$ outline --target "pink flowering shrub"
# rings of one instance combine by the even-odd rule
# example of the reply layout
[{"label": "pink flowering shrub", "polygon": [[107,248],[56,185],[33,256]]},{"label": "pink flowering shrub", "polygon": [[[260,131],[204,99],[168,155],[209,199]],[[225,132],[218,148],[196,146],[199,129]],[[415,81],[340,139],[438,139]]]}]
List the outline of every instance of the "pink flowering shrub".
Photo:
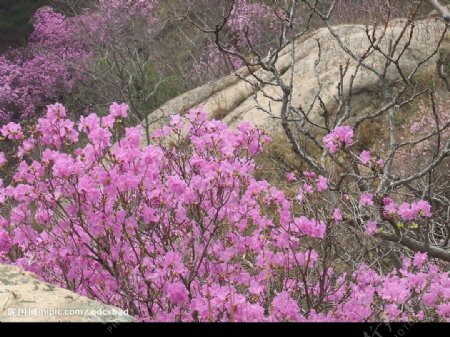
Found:
[{"label": "pink flowering shrub", "polygon": [[[401,270],[381,274],[360,261],[349,271],[337,271],[329,258],[329,242],[337,226],[342,226],[346,216],[338,207],[314,213],[299,210],[299,200],[292,200],[267,182],[254,180],[255,157],[270,138],[246,122],[233,131],[219,121],[208,121],[202,108],[192,110],[184,116],[173,116],[169,125],[155,132],[151,144],[141,148],[141,128],[125,128],[123,138],[113,145],[112,134],[118,132],[127,113],[127,105],[112,104],[108,116],[88,115],[76,123],[68,120],[64,106],[57,104],[48,106],[46,115],[39,120],[35,130],[11,124],[1,129],[3,137],[12,139],[23,149],[20,163],[9,186],[4,186],[0,179],[0,203],[12,207],[0,217],[0,259],[36,272],[42,279],[96,299],[126,309],[138,319],[149,321],[310,321],[421,320],[449,320],[450,278],[428,259],[426,254],[417,253],[413,259],[405,258]],[[306,171],[303,178],[292,179],[308,198],[329,193],[328,178]],[[427,217],[431,212],[427,204],[418,202],[411,206],[415,217]],[[404,207],[391,206],[392,216],[405,216]],[[386,205],[396,204],[386,198]]]},{"label": "pink flowering shrub", "polygon": [[86,10],[78,15],[74,20],[74,25],[81,26],[77,29],[81,35],[81,41],[83,38],[92,50],[100,47],[98,46],[105,46],[118,44],[125,44],[130,41],[125,40],[130,38],[129,33],[136,29],[135,25],[139,25],[140,30],[134,32],[138,32],[150,38],[152,27],[156,20],[152,12],[159,0],[149,0],[145,1],[135,0],[100,0],[93,9]]}]

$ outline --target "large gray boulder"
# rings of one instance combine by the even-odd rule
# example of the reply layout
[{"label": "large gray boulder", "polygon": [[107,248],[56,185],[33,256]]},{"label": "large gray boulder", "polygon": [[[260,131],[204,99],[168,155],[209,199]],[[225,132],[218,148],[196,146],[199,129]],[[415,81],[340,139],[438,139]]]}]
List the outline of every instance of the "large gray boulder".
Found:
[{"label": "large gray boulder", "polygon": [[[313,107],[311,111],[312,116],[320,110],[319,102],[314,100],[320,89],[320,95],[327,108],[331,111],[335,108],[340,67],[349,63],[347,74],[344,78],[344,91],[348,89],[351,76],[355,73],[358,62],[342,49],[343,44],[356,56],[362,55],[368,48],[369,44],[365,26],[355,25],[340,25],[332,28],[342,43],[341,43],[325,28],[318,29],[297,39],[294,44],[295,54],[294,66],[292,70],[292,45],[288,45],[280,54],[277,67],[285,80],[293,70],[294,91],[292,98],[292,106]],[[272,101],[263,95],[262,91],[240,79],[234,73],[214,82],[208,83],[183,94],[167,102],[149,115],[149,120],[160,120],[149,128],[152,131],[168,120],[160,117],[182,112],[203,103],[212,118],[223,120],[232,127],[243,121],[249,121],[270,131],[279,127],[268,114],[258,109],[256,101],[267,110],[270,106],[275,117],[279,116],[281,102]],[[403,73],[407,75],[417,66],[418,62],[424,61],[419,74],[434,72],[439,54],[434,52],[446,26],[440,19],[428,18],[415,23],[411,40],[407,43],[410,36],[410,28],[403,32],[406,23],[406,19],[397,19],[389,22],[384,37],[379,45],[380,49],[385,52],[389,49],[389,44],[401,36],[394,58],[405,48],[399,65]],[[351,108],[354,113],[367,108],[371,103],[378,104],[373,94],[379,86],[377,75],[362,67],[356,74],[353,85],[353,96]],[[382,70],[385,59],[380,52],[375,51],[365,61],[366,65],[378,71]],[[393,87],[402,80],[396,66],[392,65],[386,71],[386,81],[389,86]],[[274,86],[262,86],[266,93],[274,97],[280,96],[280,89]],[[250,81],[255,81],[246,67],[236,73]],[[450,45],[447,32],[439,51],[445,51]],[[270,75],[260,69],[255,72],[262,78],[270,79]],[[321,44],[321,56],[319,60],[319,49],[317,40]],[[378,36],[385,27],[378,27]]]}]

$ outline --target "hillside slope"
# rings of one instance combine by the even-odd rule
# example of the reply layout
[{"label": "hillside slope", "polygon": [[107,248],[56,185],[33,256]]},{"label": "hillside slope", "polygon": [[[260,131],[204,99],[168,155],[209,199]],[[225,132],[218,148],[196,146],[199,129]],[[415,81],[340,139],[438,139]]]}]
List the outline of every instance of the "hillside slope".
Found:
[{"label": "hillside slope", "polygon": [[[293,106],[312,107],[310,118],[317,119],[317,113],[321,110],[316,97],[320,96],[327,109],[332,112],[336,107],[337,86],[340,80],[340,67],[345,67],[348,61],[348,68],[343,81],[344,91],[348,91],[351,77],[356,73],[353,84],[351,107],[352,113],[357,113],[379,102],[381,98],[377,94],[379,87],[378,77],[363,67],[358,68],[358,62],[342,49],[340,42],[332,36],[328,28],[321,28],[297,39],[295,43],[295,59],[292,63],[291,44],[281,52],[276,66],[285,79],[293,72],[294,90],[292,100]],[[167,102],[149,115],[150,120],[159,120],[150,128],[153,130],[166,121],[171,114],[183,112],[197,105],[204,105],[212,118],[222,119],[233,127],[241,121],[248,121],[272,131],[280,126],[268,114],[258,109],[256,101],[267,110],[270,106],[274,116],[278,117],[281,103],[265,97],[263,91],[272,96],[280,96],[280,89],[275,86],[261,86],[262,90],[257,90],[246,81],[257,82],[245,66],[235,73],[187,92]],[[390,22],[379,45],[380,50],[387,53],[391,44],[398,40],[399,47],[393,55],[394,59],[402,52],[398,66],[404,74],[409,74],[421,62],[420,70],[415,76],[434,73],[436,65],[436,61],[440,53],[446,53],[450,46],[447,32],[437,53],[436,48],[445,28],[445,24],[437,19],[429,18],[416,23],[412,31],[404,29],[407,20],[399,19]],[[365,26],[355,25],[342,25],[332,28],[343,44],[357,57],[368,49],[370,44]],[[383,71],[385,57],[378,51],[373,51],[363,64],[378,71]],[[392,64],[386,69],[386,80],[388,87],[392,88],[402,80],[399,70]],[[258,69],[255,74],[270,81],[270,74]],[[381,34],[383,27],[376,29],[377,34]],[[320,59],[319,54],[318,41],[320,41]],[[246,79],[245,82],[236,75]]]}]

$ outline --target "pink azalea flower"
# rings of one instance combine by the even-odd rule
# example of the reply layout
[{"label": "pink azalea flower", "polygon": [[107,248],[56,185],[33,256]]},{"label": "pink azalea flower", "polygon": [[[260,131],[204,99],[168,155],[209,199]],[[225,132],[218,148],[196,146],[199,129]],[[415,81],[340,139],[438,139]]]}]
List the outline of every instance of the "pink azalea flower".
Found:
[{"label": "pink azalea flower", "polygon": [[385,206],[390,205],[394,203],[393,199],[389,197],[384,197],[383,199],[383,203]]},{"label": "pink azalea flower", "polygon": [[289,293],[285,291],[283,291],[276,295],[272,302],[272,314],[277,320],[284,321],[298,321],[301,316],[298,304],[295,300],[293,300]]},{"label": "pink azalea flower", "polygon": [[319,192],[324,191],[328,189],[328,180],[327,178],[323,176],[319,176],[319,177],[316,181],[317,186],[316,184],[317,189]]},{"label": "pink azalea flower", "polygon": [[387,217],[395,215],[397,212],[397,208],[395,204],[393,203],[391,203],[384,206],[384,213]]},{"label": "pink azalea flower", "polygon": [[371,220],[367,222],[366,227],[366,231],[367,235],[373,235],[377,230],[377,222]]},{"label": "pink azalea flower", "polygon": [[424,200],[419,200],[411,205],[411,208],[416,212],[422,216],[426,217],[430,217],[432,216],[431,211],[431,206],[428,201]]},{"label": "pink azalea flower", "polygon": [[0,130],[1,135],[7,139],[15,140],[19,140],[23,139],[23,134],[22,129],[20,125],[12,122],[10,122],[2,127]]},{"label": "pink azalea flower", "polygon": [[322,221],[318,221],[314,219],[309,219],[304,216],[302,216],[299,218],[294,219],[294,222],[300,232],[308,236],[318,238],[323,238],[325,234],[326,228],[326,224]]},{"label": "pink azalea flower", "polygon": [[371,206],[374,204],[373,200],[373,196],[372,194],[367,192],[363,192],[360,196],[360,199],[359,203],[363,206]]},{"label": "pink azalea flower", "polygon": [[384,166],[385,162],[384,160],[380,158],[380,160],[379,158],[376,162],[377,167],[382,168]]},{"label": "pink azalea flower", "polygon": [[417,212],[417,210],[412,208],[410,204],[408,203],[402,203],[398,208],[398,212],[402,218],[403,220],[408,221],[414,220],[416,216]]},{"label": "pink azalea flower", "polygon": [[336,208],[333,213],[333,219],[336,224],[337,224],[342,221],[343,217],[342,219],[342,214],[340,209],[338,208]]},{"label": "pink azalea flower", "polygon": [[297,180],[297,179],[294,173],[292,172],[290,172],[286,174],[286,178],[288,182],[292,182],[296,180]]},{"label": "pink azalea flower", "polygon": [[174,282],[176,283],[172,283],[167,286],[167,291],[170,301],[179,305],[181,305],[185,303],[188,299],[188,292],[184,284],[180,282]]},{"label": "pink azalea flower", "polygon": [[298,193],[297,195],[297,199],[300,205],[301,204],[302,204],[304,200],[304,194],[303,189],[300,188]]},{"label": "pink azalea flower", "polygon": [[417,252],[414,257],[413,263],[415,267],[420,267],[427,261],[428,257],[427,253],[426,252],[424,253]]},{"label": "pink azalea flower", "polygon": [[347,126],[341,126],[336,128],[327,135],[323,137],[323,141],[325,145],[328,149],[330,153],[334,153],[343,146],[348,146],[353,144],[353,130],[350,126],[346,125]]},{"label": "pink azalea flower", "polygon": [[7,163],[7,160],[3,152],[0,152],[0,167]]},{"label": "pink azalea flower", "polygon": [[304,171],[303,173],[305,177],[305,178],[310,179],[314,179],[316,176],[316,174],[312,171]]},{"label": "pink azalea flower", "polygon": [[366,165],[369,164],[369,163],[371,159],[371,155],[370,151],[362,151],[359,157],[362,163],[362,164]]},{"label": "pink azalea flower", "polygon": [[303,189],[306,193],[311,194],[314,192],[314,191],[311,185],[307,184],[304,184],[303,187]]},{"label": "pink azalea flower", "polygon": [[7,252],[9,249],[11,245],[11,241],[9,236],[8,234],[5,230],[0,228],[0,253],[3,252]]}]

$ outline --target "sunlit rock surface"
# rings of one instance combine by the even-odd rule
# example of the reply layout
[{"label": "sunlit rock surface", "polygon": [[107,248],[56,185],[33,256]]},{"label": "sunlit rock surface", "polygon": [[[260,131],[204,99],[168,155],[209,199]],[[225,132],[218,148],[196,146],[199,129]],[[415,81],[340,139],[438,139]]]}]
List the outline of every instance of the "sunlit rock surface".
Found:
[{"label": "sunlit rock surface", "polygon": [[0,265],[0,322],[115,322],[129,322],[134,320],[122,310],[111,306],[105,305],[74,293],[68,290],[53,286],[38,280],[32,273],[26,272],[15,266],[5,265]]}]

